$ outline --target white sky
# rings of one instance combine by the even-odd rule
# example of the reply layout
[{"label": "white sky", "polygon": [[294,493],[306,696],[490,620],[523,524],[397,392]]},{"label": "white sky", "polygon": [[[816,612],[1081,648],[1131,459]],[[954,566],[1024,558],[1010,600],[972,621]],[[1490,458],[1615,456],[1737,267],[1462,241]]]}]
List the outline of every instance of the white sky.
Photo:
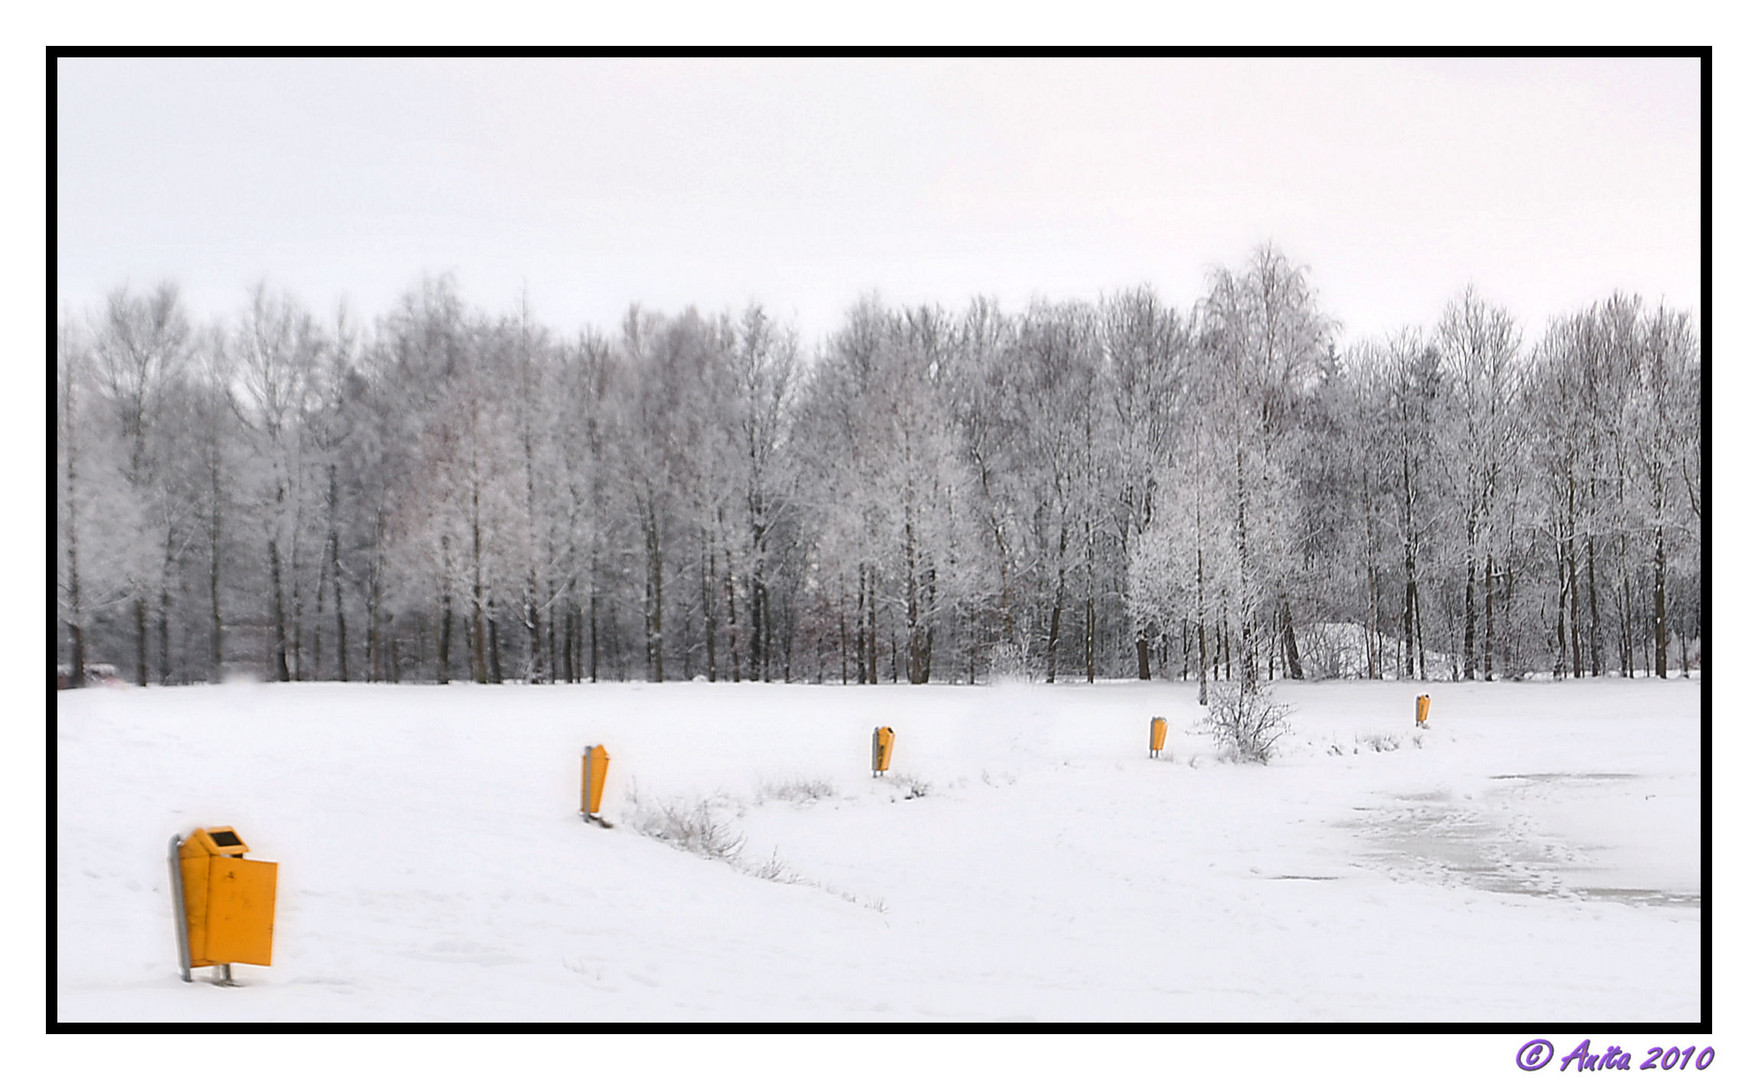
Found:
[{"label": "white sky", "polygon": [[1694,310],[1699,306],[1700,92],[1695,60],[1454,61],[1266,60],[78,60],[58,62],[56,211],[59,301],[81,310],[118,285],[177,280],[196,315],[234,313],[258,277],[287,288],[321,312],[345,297],[357,314],[378,315],[425,272],[452,272],[471,304],[507,312],[525,287],[537,317],[565,333],[589,322],[612,330],[628,305],[721,309],[759,300],[815,340],[866,290],[893,302],[938,301],[957,308],[981,292],[1017,309],[1035,295],[1080,299],[1146,281],[1181,308],[1196,300],[1209,267],[1240,264],[1265,239],[1312,269],[1322,304],[1352,338],[1434,321],[1446,299],[1470,281],[1529,327],[1621,288]]}]

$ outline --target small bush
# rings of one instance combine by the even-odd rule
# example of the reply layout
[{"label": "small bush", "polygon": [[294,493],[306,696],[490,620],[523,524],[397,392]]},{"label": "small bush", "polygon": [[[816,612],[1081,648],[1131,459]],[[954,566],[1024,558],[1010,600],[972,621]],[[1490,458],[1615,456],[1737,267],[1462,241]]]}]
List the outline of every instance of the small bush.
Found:
[{"label": "small bush", "polygon": [[995,646],[991,652],[988,680],[991,684],[1010,683],[1027,683],[1035,681],[1035,670],[1028,650],[1022,645],[1014,643],[1003,643]]},{"label": "small bush", "polygon": [[1222,758],[1265,763],[1272,753],[1275,743],[1290,731],[1286,717],[1293,707],[1276,701],[1268,690],[1261,688],[1246,694],[1236,685],[1222,684],[1213,688],[1208,712],[1198,728],[1212,737]]},{"label": "small bush", "polygon": [[822,780],[789,779],[784,781],[765,783],[759,789],[759,801],[766,801],[770,799],[779,799],[792,802],[802,803],[831,798],[837,794],[836,789],[829,782]]},{"label": "small bush", "polygon": [[1382,734],[1375,734],[1367,736],[1357,735],[1356,740],[1358,744],[1365,744],[1369,746],[1376,752],[1392,752],[1401,748],[1401,740],[1396,735]]},{"label": "small bush", "polygon": [[739,868],[752,876],[765,880],[792,883],[798,881],[799,877],[780,859],[778,849],[772,849],[772,853],[768,860],[761,864],[744,865]]},{"label": "small bush", "polygon": [[928,782],[915,777],[904,774],[898,774],[890,778],[891,782],[904,790],[904,799],[911,799],[925,798],[930,793],[930,786]]},{"label": "small bush", "polygon": [[642,803],[631,793],[631,802],[635,805],[630,824],[638,832],[680,849],[714,859],[731,860],[743,845],[745,837],[720,818],[709,801],[703,800],[691,807],[677,801],[650,805]]}]

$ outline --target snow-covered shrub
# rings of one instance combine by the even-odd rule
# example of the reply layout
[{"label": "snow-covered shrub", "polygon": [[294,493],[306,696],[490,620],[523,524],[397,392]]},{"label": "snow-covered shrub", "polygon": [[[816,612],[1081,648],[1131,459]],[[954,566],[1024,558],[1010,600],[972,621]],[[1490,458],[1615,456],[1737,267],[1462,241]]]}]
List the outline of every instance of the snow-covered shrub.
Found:
[{"label": "snow-covered shrub", "polygon": [[1367,632],[1361,625],[1348,623],[1316,623],[1296,628],[1296,635],[1305,677],[1310,680],[1340,678],[1360,678],[1366,675]]},{"label": "snow-covered shrub", "polygon": [[792,883],[801,879],[780,859],[778,848],[772,849],[772,853],[768,860],[761,864],[748,865],[741,867],[746,873],[764,880]]},{"label": "snow-covered shrub", "polygon": [[731,860],[743,845],[745,839],[729,822],[722,820],[709,800],[698,801],[693,807],[677,801],[653,804],[642,803],[631,791],[630,801],[634,804],[630,824],[638,832],[680,849],[714,859]]},{"label": "snow-covered shrub", "polygon": [[1220,684],[1211,687],[1211,699],[1208,712],[1199,723],[1199,729],[1212,737],[1223,757],[1263,763],[1267,761],[1276,742],[1290,731],[1286,718],[1293,706],[1276,701],[1268,689],[1261,687],[1250,693],[1244,693],[1237,684]]},{"label": "snow-covered shrub", "polygon": [[1397,751],[1401,746],[1401,740],[1397,735],[1376,733],[1369,735],[1356,735],[1356,743],[1367,745],[1377,753]]},{"label": "snow-covered shrub", "polygon": [[1004,642],[995,646],[991,652],[988,679],[991,684],[1016,682],[1028,683],[1036,680],[1029,651],[1021,644]]},{"label": "snow-covered shrub", "polygon": [[904,799],[915,799],[924,798],[929,794],[930,786],[928,782],[915,777],[900,773],[888,778],[893,784],[901,787],[904,791]]},{"label": "snow-covered shrub", "polygon": [[782,781],[765,783],[760,786],[758,796],[760,802],[775,799],[803,803],[834,797],[837,792],[833,785],[827,781],[820,779],[811,780],[795,778]]}]

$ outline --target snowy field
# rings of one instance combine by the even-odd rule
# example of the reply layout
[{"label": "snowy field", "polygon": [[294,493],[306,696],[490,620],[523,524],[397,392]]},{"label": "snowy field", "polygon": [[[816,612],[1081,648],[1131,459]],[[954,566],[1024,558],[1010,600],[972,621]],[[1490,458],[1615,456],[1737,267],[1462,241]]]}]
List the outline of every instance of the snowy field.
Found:
[{"label": "snowy field", "polygon": [[[56,694],[55,1019],[64,1022],[799,1022],[974,1021],[1662,1023],[1700,1020],[1700,685],[1694,681],[1547,684],[1276,684],[1294,727],[1269,766],[1224,763],[1198,734],[1195,685],[1122,682],[1094,686],[838,687],[680,684],[521,687],[302,685],[87,690]],[[233,825],[259,858],[280,863],[273,966],[234,966],[239,989],[179,981],[166,858],[171,834]],[[649,835],[665,809],[743,843],[719,859],[681,850]],[[612,755],[601,830],[578,818],[580,750],[602,742]],[[872,728],[882,723],[898,732],[891,774],[875,780],[867,767]],[[1154,714],[1171,718],[1168,755],[1149,760],[1147,724]],[[1413,728],[1413,698],[1432,695],[1431,730]]]}]

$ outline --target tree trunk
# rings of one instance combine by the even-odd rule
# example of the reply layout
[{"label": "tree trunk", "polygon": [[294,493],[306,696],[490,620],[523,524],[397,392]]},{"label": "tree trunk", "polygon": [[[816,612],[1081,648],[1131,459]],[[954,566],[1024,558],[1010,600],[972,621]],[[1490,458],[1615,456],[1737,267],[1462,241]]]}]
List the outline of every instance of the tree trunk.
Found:
[{"label": "tree trunk", "polygon": [[1096,615],[1093,555],[1089,526],[1089,533],[1087,555],[1087,577],[1083,616],[1083,656],[1086,678],[1088,684],[1095,683],[1096,628],[1095,623]]},{"label": "tree trunk", "polygon": [[523,608],[523,621],[527,636],[526,676],[531,684],[540,684],[546,681],[545,675],[544,652],[541,615],[538,603],[538,584],[535,565],[528,570]]},{"label": "tree trunk", "polygon": [[1205,582],[1203,549],[1199,541],[1197,552],[1197,591],[1198,595],[1197,622],[1199,689],[1199,705],[1208,705],[1209,659]]},{"label": "tree trunk", "polygon": [[[68,422],[68,507],[69,625],[72,649],[72,669],[70,673],[70,685],[75,688],[84,688],[87,663],[81,587],[79,573],[77,478],[73,444],[71,417]],[[68,410],[71,416],[71,379],[68,394]]]},{"label": "tree trunk", "polygon": [[1597,591],[1595,547],[1593,537],[1589,534],[1586,544],[1589,620],[1589,654],[1590,674],[1596,677],[1604,674],[1604,657],[1599,606]]},{"label": "tree trunk", "polygon": [[[558,655],[557,618],[553,611],[544,624],[544,669],[550,681],[554,681],[564,666]],[[560,604],[561,619],[566,620],[569,616],[567,604],[561,600],[562,592],[557,588],[555,580],[552,578],[545,582],[545,594],[551,598],[548,602],[551,606]]]},{"label": "tree trunk", "polygon": [[1364,575],[1367,589],[1366,608],[1366,677],[1375,681],[1381,677],[1381,664],[1378,615],[1378,584],[1375,566],[1377,555],[1374,539],[1371,490],[1369,473],[1364,464],[1361,476],[1361,513],[1364,530]]},{"label": "tree trunk", "polygon": [[[579,617],[578,605],[570,583],[568,597],[563,612],[563,628],[559,659],[564,681],[571,686],[578,682],[579,669],[575,661],[576,640]],[[551,625],[553,633],[554,620],[552,618]]]},{"label": "tree trunk", "polygon": [[1292,614],[1291,604],[1285,591],[1280,594],[1280,616],[1282,635],[1282,643],[1286,677],[1296,680],[1303,680],[1304,676]]},{"label": "tree trunk", "polygon": [[271,575],[272,639],[272,660],[274,668],[274,680],[284,682],[291,680],[286,643],[286,626],[281,563],[278,541],[271,537],[268,542],[268,553]]},{"label": "tree trunk", "polygon": [[869,682],[868,665],[868,630],[867,607],[868,602],[866,565],[863,563],[858,566],[856,621],[857,684],[865,685]]},{"label": "tree trunk", "polygon": [[210,668],[212,681],[219,682],[223,675],[223,626],[220,595],[221,579],[221,549],[223,501],[220,471],[215,454],[210,450],[209,574],[210,606]]},{"label": "tree trunk", "polygon": [[454,616],[449,587],[442,587],[442,611],[437,653],[437,682],[441,685],[447,685],[450,681],[451,649],[453,636]]},{"label": "tree trunk", "polygon": [[486,652],[488,631],[486,620],[482,556],[482,538],[480,508],[480,486],[473,483],[471,497],[472,585],[471,640],[473,681],[484,685],[490,680]]},{"label": "tree trunk", "polygon": [[149,676],[148,665],[148,651],[149,647],[147,623],[147,605],[144,596],[137,591],[133,601],[136,647],[136,682],[138,686],[144,687],[148,685]]},{"label": "tree trunk", "polygon": [[61,437],[67,460],[66,483],[69,587],[69,618],[67,622],[71,636],[72,656],[70,683],[72,688],[84,688],[87,661],[79,567],[78,521],[79,517],[77,448],[78,425],[74,404],[77,381],[76,360],[70,358],[65,369],[66,378],[62,407]]},{"label": "tree trunk", "polygon": [[716,650],[717,629],[713,596],[713,586],[718,574],[715,555],[710,551],[706,529],[700,529],[698,563],[702,613],[702,623],[704,635],[708,681],[712,683],[718,681],[718,670]]},{"label": "tree trunk", "polygon": [[490,654],[490,667],[491,683],[498,685],[503,682],[502,660],[498,637],[498,619],[494,613],[494,602],[492,597],[489,602],[489,614],[488,618]]},{"label": "tree trunk", "polygon": [[1655,670],[1658,677],[1665,679],[1667,675],[1668,634],[1665,589],[1666,560],[1663,527],[1657,523],[1654,530],[1653,589],[1654,654],[1657,659]]},{"label": "tree trunk", "polygon": [[1232,681],[1233,677],[1232,666],[1232,656],[1233,635],[1227,613],[1223,610],[1220,631],[1220,639],[1219,662],[1221,669],[1221,677],[1226,681]]},{"label": "tree trunk", "polygon": [[337,672],[339,681],[345,683],[349,681],[347,627],[341,580],[342,568],[339,552],[339,537],[333,525],[330,537],[331,581],[333,601],[335,607]]},{"label": "tree trunk", "polygon": [[877,634],[878,572],[875,567],[868,570],[868,587],[869,593],[866,610],[867,620],[866,642],[868,653],[868,665],[867,682],[872,685],[878,685],[878,659],[879,655]]},{"label": "tree trunk", "polygon": [[1620,537],[1620,547],[1625,549],[1621,558],[1622,580],[1621,584],[1622,610],[1620,641],[1621,657],[1625,677],[1634,679],[1635,647],[1636,636],[1634,624],[1635,608],[1626,539]]},{"label": "tree trunk", "polygon": [[169,571],[168,567],[162,570],[158,610],[159,680],[161,685],[167,685],[171,683],[170,632],[170,620],[169,616],[171,599],[168,583]]},{"label": "tree trunk", "polygon": [[1578,527],[1575,502],[1575,483],[1572,471],[1568,480],[1566,548],[1570,641],[1571,659],[1573,675],[1577,679],[1583,677],[1584,671],[1580,627],[1580,610],[1575,535]]},{"label": "tree trunk", "polygon": [[1056,681],[1062,613],[1065,603],[1065,573],[1064,559],[1067,543],[1067,529],[1065,524],[1060,531],[1058,547],[1057,582],[1052,609],[1049,631],[1047,667],[1048,671],[1048,682],[1052,684]]},{"label": "tree trunk", "polygon": [[[766,606],[767,588],[762,574],[754,572],[750,579],[747,603],[750,619],[750,634],[747,647],[750,681],[768,681],[769,657],[766,641],[768,634],[764,619],[764,613]],[[730,620],[734,618],[732,585],[729,579],[728,611]]]},{"label": "tree trunk", "polygon": [[1556,653],[1553,670],[1553,677],[1560,680],[1565,675],[1568,643],[1567,639],[1565,618],[1568,604],[1568,575],[1565,546],[1559,537],[1557,545],[1558,576],[1557,610],[1555,627]]},{"label": "tree trunk", "polygon": [[298,542],[299,528],[299,516],[296,511],[291,540],[291,551],[289,559],[290,599],[291,616],[289,638],[292,652],[291,663],[292,678],[297,681],[305,678],[303,663],[303,596],[300,586],[299,546]]},{"label": "tree trunk", "polygon": [[1414,596],[1415,611],[1416,645],[1417,663],[1419,676],[1422,681],[1427,681],[1426,664],[1426,647],[1424,637],[1424,629],[1419,589]]},{"label": "tree trunk", "polygon": [[924,644],[921,662],[921,682],[925,684],[931,680],[932,661],[934,653],[935,626],[932,613],[936,611],[937,593],[936,568],[930,564],[925,573],[925,586],[927,594],[927,607],[929,615],[925,622]]},{"label": "tree trunk", "polygon": [[599,641],[599,615],[600,593],[598,570],[599,553],[597,543],[595,539],[589,569],[589,583],[588,612],[590,624],[588,628],[589,641],[588,674],[590,681],[595,684],[599,681],[600,648]]},{"label": "tree trunk", "polygon": [[1416,646],[1415,621],[1417,590],[1413,549],[1407,540],[1405,547],[1405,563],[1406,581],[1403,610],[1403,638],[1404,644],[1403,675],[1407,680],[1415,677]]},{"label": "tree trunk", "polygon": [[1482,652],[1484,681],[1493,681],[1494,635],[1494,596],[1493,553],[1486,551],[1483,572],[1483,593],[1484,627]]},{"label": "tree trunk", "polygon": [[1475,493],[1473,493],[1471,506],[1466,523],[1466,565],[1464,607],[1464,675],[1465,681],[1475,681],[1477,669],[1476,601],[1476,551],[1477,519]]},{"label": "tree trunk", "polygon": [[1257,676],[1252,612],[1249,605],[1250,596],[1246,523],[1247,489],[1244,475],[1243,452],[1241,448],[1236,451],[1236,520],[1235,524],[1239,582],[1239,612],[1241,620],[1239,631],[1241,650],[1240,690],[1244,696],[1256,693]]},{"label": "tree trunk", "polygon": [[382,506],[376,511],[373,551],[369,574],[367,605],[368,624],[367,655],[369,681],[382,682],[385,676],[382,606],[383,553],[385,522],[385,514]]},{"label": "tree trunk", "polygon": [[927,661],[925,652],[920,599],[921,577],[913,523],[913,507],[906,503],[905,510],[906,623],[908,680],[913,686],[927,682]]}]

